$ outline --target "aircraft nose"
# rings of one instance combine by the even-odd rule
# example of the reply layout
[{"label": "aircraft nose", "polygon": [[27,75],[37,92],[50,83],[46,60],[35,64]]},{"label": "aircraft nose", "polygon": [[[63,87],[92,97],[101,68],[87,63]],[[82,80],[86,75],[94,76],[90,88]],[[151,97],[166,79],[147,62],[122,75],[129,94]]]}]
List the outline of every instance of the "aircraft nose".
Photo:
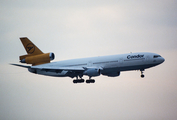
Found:
[{"label": "aircraft nose", "polygon": [[161,61],[162,64],[165,60],[162,56]]}]

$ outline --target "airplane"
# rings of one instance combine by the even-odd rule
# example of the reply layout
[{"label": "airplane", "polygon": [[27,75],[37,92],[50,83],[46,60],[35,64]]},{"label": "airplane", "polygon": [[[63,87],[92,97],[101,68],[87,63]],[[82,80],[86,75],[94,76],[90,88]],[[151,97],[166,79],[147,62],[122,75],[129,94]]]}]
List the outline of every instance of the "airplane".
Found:
[{"label": "airplane", "polygon": [[133,53],[121,54],[104,56],[94,57],[76,59],[66,60],[55,62],[51,62],[55,57],[54,53],[44,53],[34,44],[26,37],[21,37],[20,39],[27,53],[26,55],[19,56],[19,58],[21,63],[32,64],[32,66],[28,66],[19,64],[10,64],[17,66],[27,68],[29,72],[42,75],[58,77],[69,77],[73,78],[75,77],[77,78],[73,80],[73,83],[84,83],[85,81],[83,78],[81,78],[85,75],[89,77],[89,79],[85,82],[88,83],[95,83],[95,80],[90,78],[102,75],[104,75],[110,77],[116,77],[120,75],[120,72],[125,71],[137,70],[141,71],[141,77],[144,78],[143,70],[144,72],[144,70],[158,65],[164,62],[166,60],[158,54],[154,53],[146,52],[141,52]]}]

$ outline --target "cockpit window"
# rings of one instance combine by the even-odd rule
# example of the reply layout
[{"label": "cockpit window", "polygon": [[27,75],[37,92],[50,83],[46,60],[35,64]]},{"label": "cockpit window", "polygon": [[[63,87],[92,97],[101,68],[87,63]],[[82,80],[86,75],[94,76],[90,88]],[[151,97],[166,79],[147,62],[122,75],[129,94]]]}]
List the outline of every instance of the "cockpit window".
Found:
[{"label": "cockpit window", "polygon": [[162,57],[160,55],[154,55],[153,58],[155,58]]}]

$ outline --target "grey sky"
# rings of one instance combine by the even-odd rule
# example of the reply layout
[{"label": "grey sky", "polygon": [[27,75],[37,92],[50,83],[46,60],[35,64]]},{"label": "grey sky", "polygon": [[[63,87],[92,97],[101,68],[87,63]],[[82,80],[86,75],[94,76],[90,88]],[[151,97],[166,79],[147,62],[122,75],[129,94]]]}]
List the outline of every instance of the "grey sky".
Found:
[{"label": "grey sky", "polygon": [[[176,112],[177,108],[177,77],[176,73],[177,69],[176,59],[177,51],[177,13],[176,0],[157,0],[143,1],[138,0],[134,1],[124,0],[81,0],[66,0],[47,0],[29,1],[17,0],[13,1],[3,0],[0,5],[0,67],[1,65],[0,74],[0,119],[6,120],[11,119],[21,120],[26,119],[32,120],[47,119],[68,119],[79,120],[84,119],[88,120],[92,119],[105,120],[109,119],[116,120],[118,119],[123,120],[131,119],[129,120],[160,120],[164,119],[177,120]],[[110,78],[102,76],[95,78],[97,83],[88,85],[84,84],[73,85],[71,78],[56,78],[32,74],[25,69],[7,65],[10,63],[18,63],[20,55],[27,54],[18,38],[26,36],[31,40],[44,52],[54,52],[56,57],[55,61],[77,58],[134,52],[153,52],[158,53],[164,57],[166,61],[159,66],[146,70],[144,79],[140,79],[140,72],[135,71],[127,72],[122,72],[120,76],[115,78]]]}]

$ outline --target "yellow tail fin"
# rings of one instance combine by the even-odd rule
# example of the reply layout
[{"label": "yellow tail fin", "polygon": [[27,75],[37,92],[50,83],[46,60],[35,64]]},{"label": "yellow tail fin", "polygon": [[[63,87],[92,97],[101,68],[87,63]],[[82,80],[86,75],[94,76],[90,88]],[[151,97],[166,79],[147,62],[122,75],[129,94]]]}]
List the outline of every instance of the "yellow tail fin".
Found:
[{"label": "yellow tail fin", "polygon": [[25,55],[19,56],[20,62],[23,63],[32,64],[34,67],[34,65],[38,65],[47,63],[51,63],[49,62],[54,59],[54,53],[44,53],[34,44],[26,37],[22,37],[24,38],[20,38],[21,41],[27,53],[27,55]]},{"label": "yellow tail fin", "polygon": [[36,45],[32,43],[27,37],[22,37],[24,38],[20,38],[21,41],[25,49],[29,56],[30,55],[34,55],[43,54],[43,52],[36,46],[34,46]]}]

